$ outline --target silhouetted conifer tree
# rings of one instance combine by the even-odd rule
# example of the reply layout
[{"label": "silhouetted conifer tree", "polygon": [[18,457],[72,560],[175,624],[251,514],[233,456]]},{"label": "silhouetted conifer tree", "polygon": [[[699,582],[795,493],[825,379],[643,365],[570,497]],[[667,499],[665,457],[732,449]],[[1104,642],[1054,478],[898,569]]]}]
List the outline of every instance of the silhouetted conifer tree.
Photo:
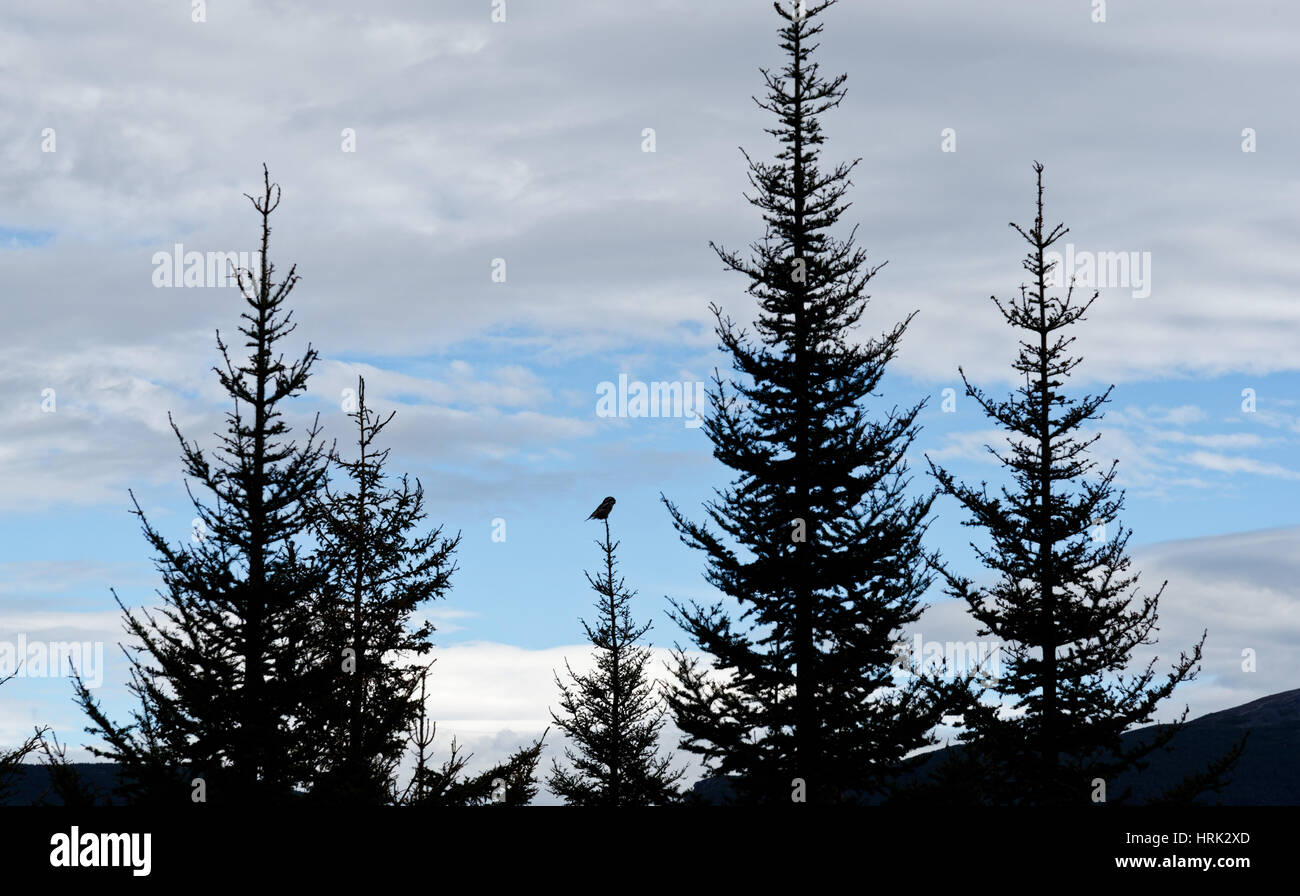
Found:
[{"label": "silhouetted conifer tree", "polygon": [[590,673],[576,674],[566,661],[567,682],[555,676],[561,695],[559,713],[552,712],[552,719],[573,745],[564,749],[567,769],[554,759],[548,783],[550,790],[571,805],[596,806],[639,806],[668,804],[677,800],[676,784],[683,774],[670,768],[671,759],[658,755],[658,739],[665,722],[666,709],[648,672],[652,652],[639,642],[652,626],[649,622],[638,625],[632,621],[629,604],[634,594],[617,575],[615,553],[619,544],[611,541],[608,516],[604,517],[605,539],[597,542],[603,554],[604,566],[597,576],[585,573],[588,582],[599,596],[596,602],[598,620],[594,628],[581,619],[586,637],[596,650],[596,666]]},{"label": "silhouetted conifer tree", "polygon": [[[261,220],[260,269],[236,271],[245,305],[239,329],[249,356],[237,362],[219,332],[216,337],[223,364],[213,369],[233,405],[214,451],[206,452],[184,438],[174,422],[196,517],[192,536],[175,545],[148,521],[135,498],[131,496],[163,581],[162,605],[155,610],[129,611],[115,595],[135,643],[128,653],[132,667],[132,690],[141,702],[128,725],[113,724],[79,681],[77,696],[107,748],[93,748],[98,756],[122,763],[132,799],[170,801],[203,797],[209,802],[265,803],[285,799],[309,776],[303,745],[311,733],[301,730],[302,706],[310,698],[305,651],[313,633],[311,614],[324,583],[324,571],[300,550],[310,532],[311,513],[325,473],[326,450],[314,424],[301,446],[291,439],[284,404],[304,392],[317,353],[309,346],[298,359],[286,363],[278,347],[296,329],[284,304],[299,279],[294,267],[277,283],[269,254],[270,218],[281,198],[264,167],[264,190],[258,197],[248,196]],[[208,496],[207,501],[193,493],[193,482]]]},{"label": "silhouetted conifer tree", "polygon": [[902,409],[880,405],[877,388],[911,317],[874,340],[854,340],[868,300],[864,288],[877,271],[854,241],[831,235],[844,211],[854,162],[824,169],[818,160],[824,137],[818,117],[842,102],[845,77],[824,78],[812,58],[821,26],[811,23],[833,3],[809,5],[776,3],[786,61],[779,74],[763,70],[768,93],[758,104],[778,119],[769,132],[781,143],[774,164],[749,160],[752,197],[767,227],[747,258],[714,246],[726,267],[744,274],[760,307],[755,341],[713,305],[721,348],[731,356],[737,377],[727,384],[717,375],[705,427],[718,459],[737,473],[733,483],[706,506],[712,524],[691,523],[666,500],[683,541],[707,553],[707,580],[736,604],[674,604],[674,617],[709,659],[708,667],[679,649],[669,702],[687,749],[701,754],[713,772],[733,776],[741,800],[824,802],[850,799],[881,786],[908,752],[933,742],[929,733],[940,717],[937,698],[917,686],[897,687],[891,668],[902,627],[916,620],[930,575],[921,541],[932,497],[909,497],[904,454],[914,439],[919,405]]},{"label": "silhouetted conifer tree", "polygon": [[414,691],[421,678],[421,667],[409,661],[429,652],[433,624],[414,617],[424,603],[446,595],[455,566],[452,557],[460,538],[442,538],[441,527],[422,534],[415,531],[426,516],[422,484],[417,480],[412,485],[405,476],[391,485],[384,469],[389,450],[376,448],[375,441],[394,415],[377,418],[366,402],[364,379],[359,379],[351,418],[357,423],[356,456],[349,460],[334,451],[331,464],[343,472],[348,488],[337,492],[326,482],[313,524],[318,548],[328,567],[328,578],[318,598],[313,646],[319,653],[321,699],[307,706],[304,723],[319,751],[313,758],[314,774],[310,785],[313,799],[380,804],[392,800],[397,766],[406,746],[407,732],[418,710]]},{"label": "silhouetted conifer tree", "polygon": [[[1157,706],[1181,683],[1195,677],[1205,636],[1162,677],[1155,673],[1155,659],[1135,672],[1128,669],[1134,649],[1154,643],[1160,587],[1154,594],[1141,595],[1125,549],[1132,532],[1118,524],[1124,493],[1115,489],[1116,463],[1099,472],[1088,451],[1099,435],[1085,435],[1083,427],[1097,418],[1111,391],[1070,399],[1063,387],[1082,359],[1070,356],[1067,329],[1081,320],[1098,294],[1076,302],[1072,280],[1061,295],[1049,295],[1053,275],[1048,250],[1069,231],[1059,224],[1049,230],[1044,225],[1042,166],[1037,163],[1037,214],[1030,229],[1011,224],[1030,246],[1023,266],[1030,279],[1015,301],[992,299],[1008,324],[1024,334],[1013,368],[1025,381],[1006,400],[993,399],[962,376],[966,393],[1008,436],[1008,446],[995,453],[1013,482],[990,495],[987,484],[969,487],[930,462],[943,492],[956,498],[970,514],[965,524],[985,531],[992,545],[977,550],[981,563],[997,577],[991,586],[977,586],[969,579],[949,574],[950,593],[966,601],[983,635],[1001,640],[1004,672],[988,686],[996,702],[973,701],[964,714],[965,742],[957,774],[973,798],[997,803],[1090,804],[1124,770],[1140,767],[1143,757],[1170,741],[1179,725],[1159,726],[1141,744],[1121,744],[1121,733],[1152,720]],[[1019,712],[1007,715],[1003,702]]]}]

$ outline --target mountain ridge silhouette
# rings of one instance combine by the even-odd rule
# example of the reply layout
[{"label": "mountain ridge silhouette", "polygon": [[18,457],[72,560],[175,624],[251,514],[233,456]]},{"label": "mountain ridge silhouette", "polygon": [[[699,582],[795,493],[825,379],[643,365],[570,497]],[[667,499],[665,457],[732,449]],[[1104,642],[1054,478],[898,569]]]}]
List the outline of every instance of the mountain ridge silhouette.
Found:
[{"label": "mountain ridge silhouette", "polygon": [[[1131,790],[1127,805],[1144,805],[1181,782],[1188,775],[1204,770],[1212,761],[1225,755],[1248,733],[1244,753],[1233,770],[1227,774],[1228,783],[1217,793],[1205,793],[1195,801],[1201,804],[1233,806],[1300,805],[1300,764],[1294,760],[1300,749],[1300,688],[1265,696],[1237,706],[1203,715],[1186,723],[1166,748],[1150,755],[1146,769],[1121,776],[1109,790],[1116,795]],[[717,777],[696,782],[691,794],[701,802],[715,804],[725,802],[732,789],[728,779]],[[915,757],[912,776],[919,778],[942,762],[950,750],[959,748],[951,744]],[[1151,725],[1128,732],[1122,737],[1130,743],[1165,726]]]}]

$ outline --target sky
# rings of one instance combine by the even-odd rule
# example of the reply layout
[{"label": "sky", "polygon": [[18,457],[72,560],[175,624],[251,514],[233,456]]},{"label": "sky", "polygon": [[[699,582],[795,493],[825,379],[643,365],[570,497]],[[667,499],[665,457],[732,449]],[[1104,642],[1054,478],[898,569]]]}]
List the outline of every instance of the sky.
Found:
[{"label": "sky", "polygon": [[[122,625],[110,588],[132,607],[156,602],[153,563],[129,508],[132,489],[155,526],[182,541],[192,526],[171,420],[205,446],[227,410],[214,375],[215,331],[233,332],[241,306],[235,288],[157,285],[173,252],[236,253],[256,249],[258,219],[248,203],[265,163],[283,191],[270,253],[281,270],[297,264],[294,350],[311,341],[321,360],[290,421],[301,430],[318,412],[329,438],[350,436],[341,398],[364,375],[371,405],[398,412],[387,433],[392,467],[424,482],[432,521],[463,536],[451,593],[428,613],[439,629],[430,707],[443,745],[454,735],[485,763],[545,729],[556,694],[551,671],[584,656],[579,621],[594,600],[581,574],[599,561],[588,512],[610,494],[623,572],[661,653],[684,637],[666,615],[667,598],[711,600],[700,557],[678,542],[660,495],[690,511],[729,479],[689,416],[611,417],[599,411],[602,383],[701,383],[728,362],[716,349],[709,302],[743,322],[754,315],[741,278],[724,270],[708,243],[741,249],[762,234],[740,150],[771,158],[759,68],[780,66],[776,16],[767,2],[651,0],[633,4],[524,0],[448,2],[137,2],[118,8],[52,0],[10,0],[0,18],[0,265],[6,308],[0,363],[0,640],[82,640],[105,644],[101,700],[124,717]],[[929,488],[926,455],[970,481],[1001,481],[986,447],[1000,437],[962,390],[959,372],[994,393],[1011,388],[1014,341],[989,298],[1019,290],[1024,244],[1007,223],[1033,220],[1034,160],[1044,163],[1048,218],[1067,224],[1072,258],[1122,259],[1077,335],[1076,393],[1113,388],[1093,456],[1118,461],[1135,564],[1151,589],[1166,581],[1156,655],[1165,666],[1208,630],[1203,671],[1166,709],[1200,715],[1296,686],[1300,637],[1300,344],[1298,127],[1293,112],[1300,10],[1268,1],[842,2],[825,15],[819,63],[848,77],[845,102],[824,117],[826,162],[859,159],[845,221],[877,264],[864,336],[917,312],[873,409],[927,402],[910,459],[917,489]],[[87,742],[66,678],[17,678],[0,690],[0,744],[48,722],[80,757]],[[927,542],[959,570],[977,572],[958,507],[940,499]],[[974,637],[961,608],[937,592],[916,630],[926,641]]]}]

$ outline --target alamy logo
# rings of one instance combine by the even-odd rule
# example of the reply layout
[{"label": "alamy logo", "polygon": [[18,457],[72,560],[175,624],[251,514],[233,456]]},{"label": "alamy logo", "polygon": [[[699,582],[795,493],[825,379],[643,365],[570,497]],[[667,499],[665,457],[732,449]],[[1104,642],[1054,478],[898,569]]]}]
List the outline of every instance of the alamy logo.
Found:
[{"label": "alamy logo", "polygon": [[990,683],[999,681],[1002,676],[1001,643],[988,641],[925,641],[919,633],[914,636],[912,643],[902,642],[896,645],[894,667],[901,670],[912,668],[921,673],[928,673],[952,679],[964,676],[972,676],[979,680]]},{"label": "alamy logo", "polygon": [[1088,289],[1119,288],[1131,289],[1133,298],[1148,298],[1151,293],[1151,252],[1104,252],[1076,251],[1074,244],[1068,243],[1064,254],[1054,251],[1044,253],[1044,261],[1051,267],[1047,284],[1058,289],[1073,281],[1077,287]]},{"label": "alamy logo", "polygon": [[66,678],[78,673],[89,688],[99,688],[103,682],[103,642],[28,641],[24,634],[19,634],[17,641],[0,641],[0,680],[11,676],[21,678]]},{"label": "alamy logo", "polygon": [[657,417],[684,418],[686,428],[699,428],[703,422],[701,415],[707,400],[706,384],[702,382],[655,382],[629,381],[627,374],[619,374],[618,384],[606,380],[597,385],[596,416],[603,418],[615,417],[623,418]]},{"label": "alamy logo", "polygon": [[151,833],[80,833],[79,826],[72,826],[68,834],[58,833],[51,837],[50,865],[57,868],[100,867],[130,867],[135,877],[149,876],[151,869]]},{"label": "alamy logo", "polygon": [[171,253],[160,251],[153,254],[152,261],[154,268],[152,280],[154,288],[207,287],[223,288],[239,286],[237,271],[243,271],[245,278],[255,285],[261,269],[261,252],[256,250],[249,252],[185,251],[183,244],[176,242]]}]

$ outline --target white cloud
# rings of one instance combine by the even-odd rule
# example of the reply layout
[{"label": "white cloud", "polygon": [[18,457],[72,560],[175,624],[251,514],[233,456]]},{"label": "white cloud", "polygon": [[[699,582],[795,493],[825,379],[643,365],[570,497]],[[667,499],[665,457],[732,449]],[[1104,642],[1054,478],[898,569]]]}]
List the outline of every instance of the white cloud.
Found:
[{"label": "white cloud", "polygon": [[[1111,459],[1118,460],[1117,482],[1139,496],[1166,498],[1178,491],[1211,489],[1225,484],[1220,477],[1206,478],[1205,471],[1228,477],[1243,474],[1294,480],[1300,475],[1282,464],[1226,451],[1273,450],[1289,445],[1289,436],[1262,436],[1256,432],[1203,430],[1212,423],[1208,414],[1196,405],[1181,405],[1173,408],[1128,406],[1120,410],[1112,410],[1078,434],[1081,440],[1098,434],[1102,436],[1089,451],[1100,467],[1108,467]],[[934,460],[954,459],[996,464],[985,445],[1006,451],[1007,433],[994,429],[945,432],[942,445],[926,452]],[[1240,427],[1242,420],[1229,418],[1224,424]],[[1283,428],[1273,411],[1272,427]],[[1176,450],[1175,446],[1196,448],[1201,450]],[[1203,431],[1188,430],[1200,423]]]},{"label": "white cloud", "polygon": [[1246,473],[1290,480],[1300,479],[1300,473],[1277,464],[1258,461],[1247,457],[1226,455],[1208,451],[1197,451],[1179,456],[1179,461],[1221,473]]}]

